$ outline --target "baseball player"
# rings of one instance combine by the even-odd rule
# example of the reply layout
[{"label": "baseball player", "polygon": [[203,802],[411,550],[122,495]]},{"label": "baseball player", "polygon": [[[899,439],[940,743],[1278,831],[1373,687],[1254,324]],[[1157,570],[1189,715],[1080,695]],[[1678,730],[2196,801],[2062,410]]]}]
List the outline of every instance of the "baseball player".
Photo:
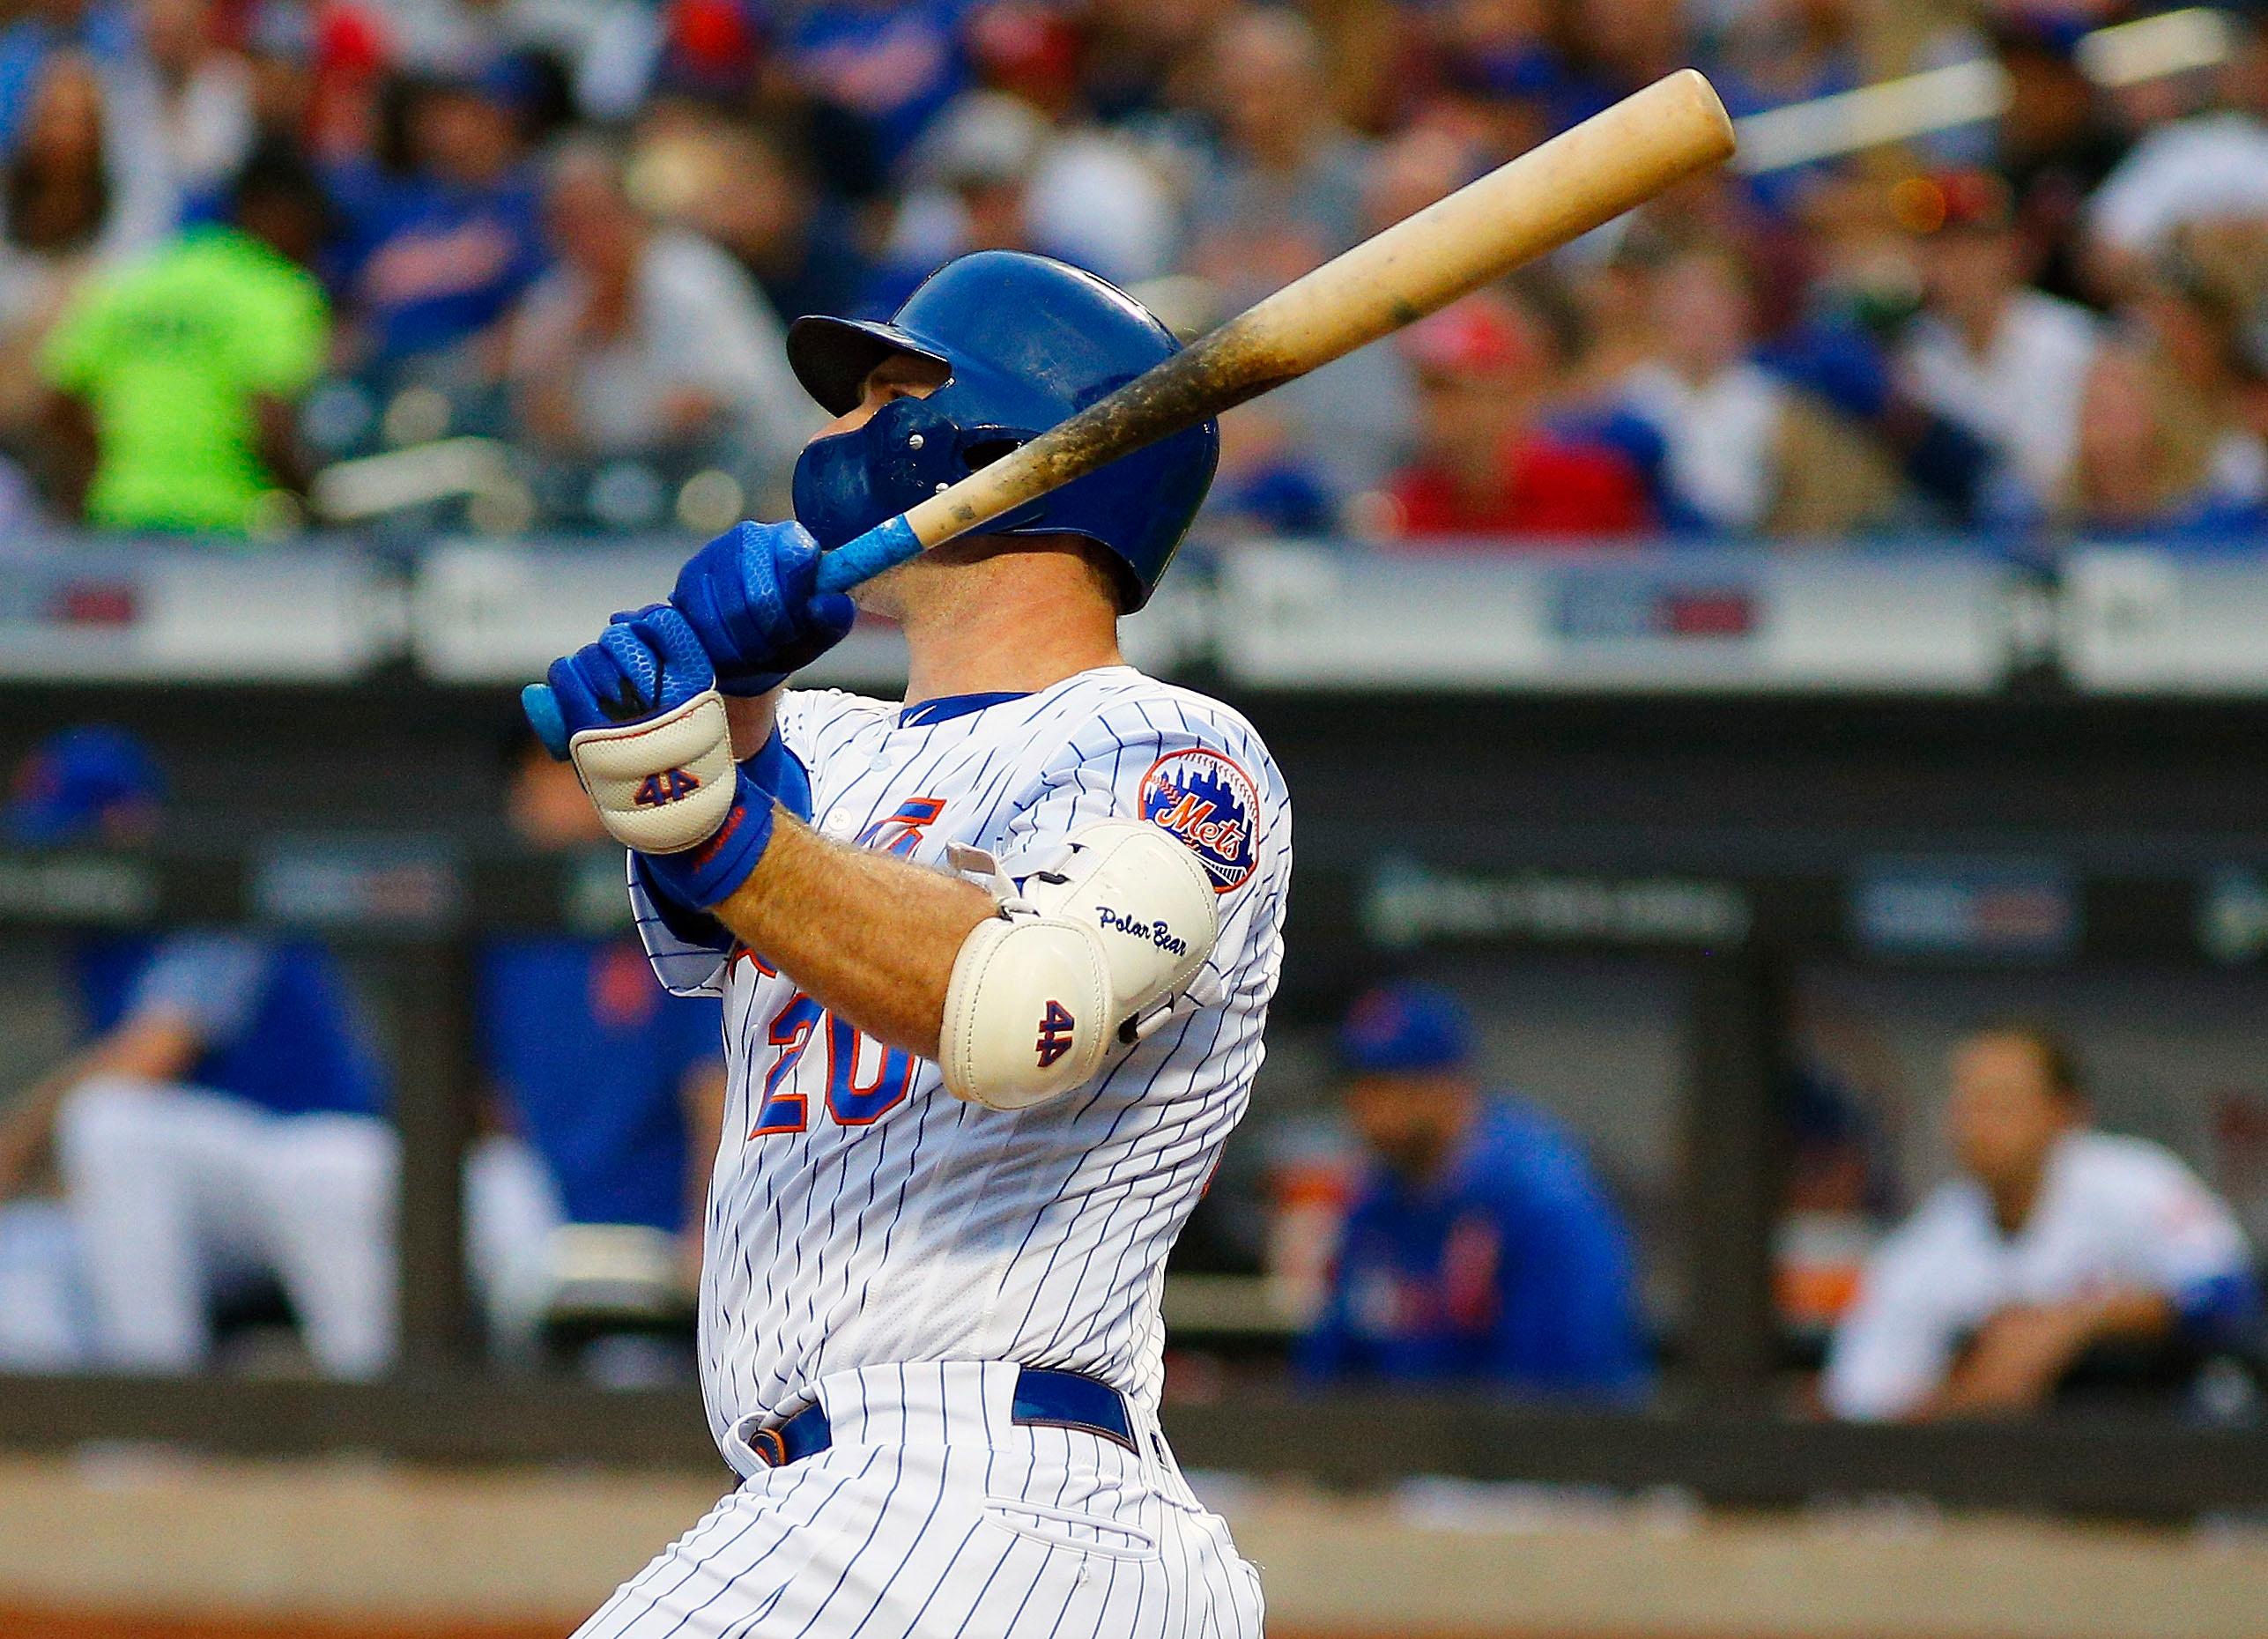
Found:
[{"label": "baseball player", "polygon": [[813,590],[820,555],[1072,413],[1175,350],[1163,325],[1107,283],[1041,257],[988,251],[942,269],[886,323],[805,317],[789,334],[790,364],[834,421],[802,454],[794,478],[798,523],[744,524],[693,556],[672,594],[550,669],[558,720],[531,711],[631,854],[632,890],[655,969],[669,989],[723,997],[729,1103],[708,1207],[700,1324],[703,1383],[715,1437],[745,1483],[616,1594],[583,1635],[1257,1635],[1258,1579],[1185,1483],[1159,1429],[1163,1263],[1246,1103],[1277,972],[1291,851],[1287,797],[1264,745],[1236,713],[1123,664],[1115,624],[1147,598],[1205,493],[1219,450],[1212,424],[1167,439],[861,587],[858,605],[902,625],[911,654],[904,701],[781,689],[784,679],[849,629],[851,601]]},{"label": "baseball player", "polygon": [[1947,1128],[1960,1167],[1877,1252],[1835,1336],[1821,1384],[1824,1403],[1838,1417],[1866,1420],[2012,1413],[2045,1405],[2098,1346],[2123,1346],[2136,1361],[2188,1365],[2214,1349],[2249,1346],[2262,1309],[2251,1250],[2228,1207],[2173,1153],[2149,1141],[2093,1130],[2076,1058],[2057,1035],[2017,1021],[1978,1030],[1954,1050]]}]

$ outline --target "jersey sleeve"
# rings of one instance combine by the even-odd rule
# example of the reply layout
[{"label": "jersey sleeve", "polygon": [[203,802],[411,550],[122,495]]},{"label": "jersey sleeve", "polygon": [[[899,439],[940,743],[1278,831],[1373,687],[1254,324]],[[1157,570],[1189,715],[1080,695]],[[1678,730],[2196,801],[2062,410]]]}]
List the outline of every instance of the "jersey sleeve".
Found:
[{"label": "jersey sleeve", "polygon": [[1219,898],[1220,936],[1193,992],[1246,983],[1271,984],[1276,952],[1260,948],[1278,942],[1290,858],[1290,805],[1281,777],[1256,732],[1227,708],[1184,695],[1138,694],[1106,704],[1048,759],[1000,820],[987,827],[984,844],[1012,879],[1051,867],[1073,834],[1102,819],[1131,819],[1153,824],[1195,853]]},{"label": "jersey sleeve", "polygon": [[676,1077],[680,1082],[698,1072],[712,1071],[721,1075],[724,1069],[722,1049],[723,1026],[721,1008],[715,1001],[705,997],[688,1000],[683,1006],[672,1006],[672,1029],[671,1043]]},{"label": "jersey sleeve", "polygon": [[730,933],[714,918],[690,913],[669,901],[649,881],[638,854],[628,854],[628,889],[638,933],[657,980],[672,996],[722,997],[726,970],[737,944]]},{"label": "jersey sleeve", "polygon": [[295,272],[275,279],[270,297],[242,327],[236,339],[237,361],[244,385],[257,393],[291,398],[304,390],[321,373],[329,345],[329,313],[320,287],[313,278]]},{"label": "jersey sleeve", "polygon": [[780,695],[775,716],[775,733],[785,747],[809,774],[815,775],[858,727],[877,718],[893,716],[898,708],[891,703],[834,689],[789,689]]},{"label": "jersey sleeve", "polygon": [[1822,1400],[1832,1415],[1850,1420],[1886,1420],[1910,1413],[1940,1386],[1952,1366],[1959,1338],[1955,1318],[1936,1297],[1946,1273],[1943,1201],[1932,1202],[1886,1241],[1865,1267],[1857,1294],[1834,1333],[1820,1386]]},{"label": "jersey sleeve", "polygon": [[2126,1155],[2126,1211],[2131,1213],[2139,1258],[2154,1283],[2187,1315],[2194,1308],[2210,1307],[2232,1277],[2250,1278],[2252,1266],[2249,1247],[2231,1210],[2180,1159],[2154,1146],[2138,1147]]},{"label": "jersey sleeve", "polygon": [[1498,1271],[1499,1318],[1492,1340],[1495,1369],[1502,1377],[1562,1393],[1608,1397],[1630,1395],[1643,1388],[1646,1376],[1628,1240],[1614,1209],[1579,1156],[1569,1153],[1535,1177],[1516,1211],[1507,1214],[1514,1251],[1501,1258]]}]

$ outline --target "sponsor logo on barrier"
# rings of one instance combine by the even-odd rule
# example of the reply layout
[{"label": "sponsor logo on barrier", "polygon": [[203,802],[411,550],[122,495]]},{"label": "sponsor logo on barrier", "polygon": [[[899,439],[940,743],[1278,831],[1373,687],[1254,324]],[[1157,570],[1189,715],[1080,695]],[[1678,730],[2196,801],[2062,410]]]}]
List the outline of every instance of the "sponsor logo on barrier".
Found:
[{"label": "sponsor logo on barrier", "polygon": [[1699,581],[1597,570],[1570,570],[1559,582],[1553,603],[1553,629],[1560,637],[1573,642],[1679,641],[1738,641],[1754,637],[1762,621],[1757,589],[1737,580]]},{"label": "sponsor logo on barrier", "polygon": [[1749,897],[1739,886],[1721,881],[1664,877],[1614,877],[1575,872],[1531,871],[1500,876],[1440,870],[1405,857],[1390,857],[1379,864],[1360,908],[1367,936],[1389,948],[1437,942],[1506,940],[1711,948],[1738,946],[1745,938],[1754,916]]},{"label": "sponsor logo on barrier", "polygon": [[2053,960],[2068,956],[2077,946],[2082,921],[2077,889],[2066,867],[2053,860],[1911,858],[1873,861],[1862,865],[1851,884],[1850,915],[1854,937],[1875,954],[1905,957],[1983,956],[2018,960]]}]

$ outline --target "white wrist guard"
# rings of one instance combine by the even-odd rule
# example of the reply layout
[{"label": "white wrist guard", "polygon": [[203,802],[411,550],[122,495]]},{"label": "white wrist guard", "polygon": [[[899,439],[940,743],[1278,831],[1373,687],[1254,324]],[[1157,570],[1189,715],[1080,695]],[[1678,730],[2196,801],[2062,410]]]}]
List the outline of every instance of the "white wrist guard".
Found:
[{"label": "white wrist guard", "polygon": [[1219,933],[1217,896],[1201,864],[1189,849],[1151,824],[1104,820],[1070,837],[1070,857],[1061,869],[1028,878],[1019,895],[1004,898],[1001,915],[973,929],[959,953],[948,987],[939,1057],[945,1086],[956,1097],[998,1109],[1018,1109],[1051,1099],[1091,1079],[1115,1046],[1131,1043],[1163,1020],[1212,953]]},{"label": "white wrist guard", "polygon": [[660,716],[622,726],[584,730],[572,736],[569,750],[579,776],[610,834],[632,849],[647,853],[675,853],[695,847],[715,834],[730,810],[737,784],[724,701],[713,687]]}]

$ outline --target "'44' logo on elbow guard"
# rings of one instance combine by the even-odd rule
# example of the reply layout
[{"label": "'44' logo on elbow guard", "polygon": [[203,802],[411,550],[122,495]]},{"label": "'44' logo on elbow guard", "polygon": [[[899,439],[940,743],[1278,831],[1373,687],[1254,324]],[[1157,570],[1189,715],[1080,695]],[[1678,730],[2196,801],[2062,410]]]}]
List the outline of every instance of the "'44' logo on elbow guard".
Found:
[{"label": "'44' logo on elbow guard", "polygon": [[1078,1021],[1058,1001],[1050,999],[1047,1004],[1037,1034],[1036,1050],[1038,1066],[1043,1068],[1049,1067],[1070,1051],[1074,1043]]},{"label": "'44' logo on elbow guard", "polygon": [[680,768],[649,775],[641,782],[633,800],[640,806],[659,807],[681,800],[701,788],[701,781],[689,770]]}]

